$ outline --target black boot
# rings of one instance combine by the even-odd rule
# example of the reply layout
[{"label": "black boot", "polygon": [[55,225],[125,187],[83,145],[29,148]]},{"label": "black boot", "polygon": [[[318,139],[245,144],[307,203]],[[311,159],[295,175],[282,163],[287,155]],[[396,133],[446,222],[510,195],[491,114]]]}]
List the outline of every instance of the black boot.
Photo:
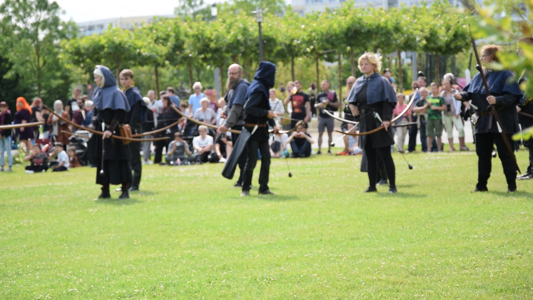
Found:
[{"label": "black boot", "polygon": [[364,191],[364,193],[377,192],[377,191],[376,187],[368,187],[367,190]]},{"label": "black boot", "polygon": [[128,185],[124,184],[122,186],[122,192],[119,198],[117,199],[127,199],[131,198],[129,196],[129,192]]},{"label": "black boot", "polygon": [[380,168],[378,174],[379,172],[377,183],[377,185],[384,185],[388,184],[388,177],[386,171],[387,170],[381,169]]},{"label": "black boot", "polygon": [[390,184],[388,193],[397,193],[397,189],[396,186],[391,185]]},{"label": "black boot", "polygon": [[108,185],[106,186],[102,186],[101,191],[101,193],[98,197],[98,199],[106,199],[111,198],[109,187]]}]

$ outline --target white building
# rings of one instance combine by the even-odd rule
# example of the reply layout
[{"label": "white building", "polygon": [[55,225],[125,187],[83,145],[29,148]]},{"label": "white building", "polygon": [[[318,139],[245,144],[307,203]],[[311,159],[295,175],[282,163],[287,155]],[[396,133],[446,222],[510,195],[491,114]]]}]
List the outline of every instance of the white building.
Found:
[{"label": "white building", "polygon": [[130,29],[141,26],[144,23],[149,23],[154,22],[157,18],[176,17],[172,15],[167,15],[165,16],[148,16],[132,17],[122,18],[122,17],[110,19],[98,20],[78,23],[80,35],[85,36],[96,34],[100,34],[104,32],[111,25],[112,28],[118,27],[124,29]]}]

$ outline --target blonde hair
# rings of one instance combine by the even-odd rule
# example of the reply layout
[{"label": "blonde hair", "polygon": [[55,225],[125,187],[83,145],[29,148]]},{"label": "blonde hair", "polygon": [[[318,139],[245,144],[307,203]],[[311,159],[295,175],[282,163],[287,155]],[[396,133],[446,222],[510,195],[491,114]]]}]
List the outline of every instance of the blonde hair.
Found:
[{"label": "blonde hair", "polygon": [[381,70],[381,57],[378,55],[370,52],[366,52],[358,59],[358,63],[360,71],[361,71],[361,68],[362,60],[366,60],[373,65],[374,65],[374,71],[375,73],[379,73]]},{"label": "blonde hair", "polygon": [[199,126],[198,129],[199,131],[204,130],[207,132],[207,126],[203,125]]}]

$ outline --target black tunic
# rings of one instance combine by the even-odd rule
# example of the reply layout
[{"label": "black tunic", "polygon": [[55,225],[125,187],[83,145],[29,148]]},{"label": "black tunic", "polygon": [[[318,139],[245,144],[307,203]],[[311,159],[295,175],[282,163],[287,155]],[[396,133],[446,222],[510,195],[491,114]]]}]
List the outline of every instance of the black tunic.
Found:
[{"label": "black tunic", "polygon": [[[381,122],[374,117],[374,112],[377,112],[383,121],[390,121],[392,118],[392,111],[393,105],[389,102],[379,102],[372,104],[367,104],[367,86],[364,86],[361,91],[357,95],[357,102],[359,105],[360,117],[360,132],[368,132],[381,126]],[[393,145],[394,141],[388,133],[383,129],[371,134],[372,147],[376,149]],[[363,149],[366,142],[366,136],[362,136],[361,142]]]},{"label": "black tunic", "polygon": [[[157,118],[158,122],[157,129],[160,129],[170,125],[171,124],[176,122],[180,119],[180,115],[173,109],[169,107],[167,108],[163,108],[163,111],[159,114]],[[175,139],[174,138],[174,133],[178,131],[178,127],[177,126],[170,128],[170,134],[165,131],[160,132],[155,134],[156,137],[167,137],[165,136],[171,137],[171,140]]]},{"label": "black tunic", "polygon": [[[462,101],[472,100],[472,104],[476,106],[479,117],[475,127],[475,134],[490,133],[488,132],[499,133],[495,117],[491,117],[491,114],[486,112],[489,107],[489,103],[487,101],[487,95],[485,94],[462,92],[461,94],[463,98]],[[495,107],[499,115],[503,128],[507,134],[512,134],[518,132],[518,121],[516,108],[515,106],[519,97],[511,94],[508,93],[504,94],[493,94],[497,101]],[[489,123],[492,118],[492,124],[489,130]],[[487,112],[491,112],[490,108]]]},{"label": "black tunic", "polygon": [[[124,145],[122,141],[110,138],[103,140],[104,152],[104,163],[103,167],[104,171],[104,176],[100,175],[100,171],[102,168],[102,138],[97,137],[94,141],[94,153],[98,166],[96,183],[104,185],[115,184],[119,184],[131,182],[131,169],[129,163],[131,156],[128,146]],[[102,111],[95,109],[96,119],[94,124],[97,131],[102,131],[101,123],[105,122],[106,130],[110,127],[116,124],[124,124],[126,120],[126,112],[122,110],[116,110],[106,109]],[[113,135],[120,135],[120,130],[118,125],[112,131]]]},{"label": "black tunic", "polygon": [[251,139],[259,141],[265,141],[269,139],[268,126],[266,126],[267,123],[273,127],[276,125],[274,119],[269,119],[267,116],[270,109],[270,103],[268,98],[261,92],[259,91],[252,94],[247,101],[245,107],[245,113],[244,120],[246,129],[250,132],[252,132],[255,126],[247,126],[252,124],[265,125],[263,126],[258,128],[251,137]]}]

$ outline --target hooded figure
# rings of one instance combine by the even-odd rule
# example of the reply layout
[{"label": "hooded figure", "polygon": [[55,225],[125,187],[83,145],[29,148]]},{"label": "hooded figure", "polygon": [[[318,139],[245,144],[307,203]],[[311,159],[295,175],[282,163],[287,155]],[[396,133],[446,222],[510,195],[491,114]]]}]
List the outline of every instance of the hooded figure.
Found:
[{"label": "hooded figure", "polygon": [[[120,126],[127,122],[126,114],[130,109],[130,105],[127,100],[125,95],[118,89],[115,78],[109,69],[104,66],[97,66],[94,72],[95,76],[95,81],[98,86],[93,97],[95,109],[94,110],[93,124],[96,129],[104,132],[104,134],[120,135]],[[97,170],[96,183],[102,185],[102,192],[98,199],[110,198],[109,184],[122,184],[122,193],[119,199],[129,198],[129,185],[132,180],[132,176],[130,164],[131,155],[128,146],[117,140],[108,137],[104,139],[98,137],[94,139],[94,147],[95,161],[97,161]]]},{"label": "hooded figure", "polygon": [[246,96],[246,103],[244,106],[245,115],[244,119],[245,123],[244,130],[252,133],[246,145],[247,159],[243,173],[243,183],[241,196],[248,196],[249,194],[253,172],[257,162],[258,156],[258,148],[261,154],[261,167],[259,179],[259,195],[269,195],[273,194],[268,188],[270,161],[270,152],[268,140],[269,136],[267,123],[277,131],[275,120],[276,114],[270,110],[269,93],[269,89],[274,86],[276,67],[273,63],[264,61],[260,63],[253,82],[248,89]]}]

